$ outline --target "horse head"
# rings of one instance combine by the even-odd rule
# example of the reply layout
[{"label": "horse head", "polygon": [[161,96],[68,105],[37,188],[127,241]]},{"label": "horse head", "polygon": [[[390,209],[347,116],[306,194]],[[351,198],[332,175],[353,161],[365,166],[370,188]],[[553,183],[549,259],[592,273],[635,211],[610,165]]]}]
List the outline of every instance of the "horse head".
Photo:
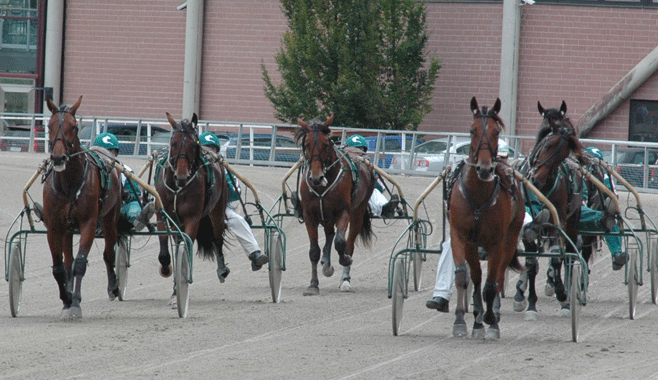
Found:
[{"label": "horse head", "polygon": [[328,182],[325,176],[331,166],[337,159],[330,136],[331,131],[329,127],[334,119],[333,113],[323,122],[315,119],[308,124],[299,118],[297,121],[299,128],[295,133],[295,139],[302,149],[306,163],[310,167],[308,178],[311,184],[315,186],[326,186]]},{"label": "horse head", "polygon": [[197,168],[200,151],[200,145],[198,137],[198,128],[197,126],[198,118],[195,112],[191,120],[183,119],[180,123],[176,122],[170,114],[166,113],[168,121],[172,127],[172,132],[169,155],[168,164],[173,170],[175,183],[179,188],[183,188],[193,178]]},{"label": "horse head", "polygon": [[531,171],[531,181],[537,188],[541,190],[550,182],[549,180],[558,169],[559,165],[573,152],[577,157],[581,156],[583,147],[578,138],[575,128],[567,117],[551,121],[550,130],[541,140],[534,149],[530,159]]},{"label": "horse head", "polygon": [[77,121],[75,114],[82,101],[82,95],[73,106],[64,105],[58,108],[51,99],[46,100],[48,107],[52,113],[48,123],[49,137],[49,150],[51,153],[50,157],[55,171],[60,172],[66,169],[66,163],[70,158],[72,154],[80,151],[80,142],[78,136],[78,128]]},{"label": "horse head", "polygon": [[471,100],[471,110],[474,116],[470,131],[471,139],[471,143],[469,155],[469,162],[475,166],[479,178],[483,181],[493,181],[498,147],[498,138],[500,133],[504,127],[502,120],[498,116],[501,106],[501,101],[497,98],[493,108],[489,110],[486,106],[479,109],[477,101],[474,96]]}]

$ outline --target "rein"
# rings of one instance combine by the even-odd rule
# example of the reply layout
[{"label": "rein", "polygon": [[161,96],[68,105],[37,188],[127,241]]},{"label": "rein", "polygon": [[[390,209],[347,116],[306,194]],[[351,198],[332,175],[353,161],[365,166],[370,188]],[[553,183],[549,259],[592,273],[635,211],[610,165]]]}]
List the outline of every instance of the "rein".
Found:
[{"label": "rein", "polygon": [[[341,163],[341,168],[338,173],[333,180],[321,194],[315,190],[309,181],[309,170],[306,170],[304,177],[304,179],[310,191],[314,194],[319,198],[320,206],[320,214],[322,221],[326,221],[323,210],[323,197],[337,184],[343,173],[345,168],[342,164],[343,158],[347,157],[345,153],[337,148],[333,147],[335,152],[339,153],[341,157],[337,157],[330,165],[326,166],[323,165],[323,174],[326,174],[335,164]],[[310,168],[310,160],[305,164]]]}]

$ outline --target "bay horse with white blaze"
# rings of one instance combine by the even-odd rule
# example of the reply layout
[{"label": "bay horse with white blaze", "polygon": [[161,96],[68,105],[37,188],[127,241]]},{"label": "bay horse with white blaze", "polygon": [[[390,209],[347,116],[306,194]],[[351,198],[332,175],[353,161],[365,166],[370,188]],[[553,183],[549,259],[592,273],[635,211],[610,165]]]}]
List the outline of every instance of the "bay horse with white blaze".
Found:
[{"label": "bay horse with white blaze", "polygon": [[[88,261],[87,257],[93,243],[98,222],[102,228],[105,244],[103,253],[108,279],[108,294],[111,301],[120,294],[114,269],[115,257],[115,244],[118,238],[117,223],[120,213],[122,186],[119,173],[111,163],[105,164],[97,155],[82,147],[78,135],[78,126],[75,114],[82,101],[82,95],[74,105],[57,107],[49,98],[46,103],[52,114],[48,122],[50,160],[43,186],[43,220],[47,230],[47,238],[53,261],[52,272],[59,287],[60,298],[64,304],[62,312],[62,318],[81,318],[81,283],[86,271]],[[78,254],[73,259],[73,236],[77,229],[80,234]]]},{"label": "bay horse with white blaze", "polygon": [[[312,266],[312,275],[311,282],[304,295],[319,295],[319,281],[317,271],[317,265],[320,260],[320,248],[318,242],[318,226],[323,225],[326,240],[322,253],[323,274],[327,277],[333,275],[334,270],[331,264],[331,246],[333,242],[339,255],[339,263],[344,267],[340,287],[343,292],[351,290],[350,268],[356,239],[359,235],[364,245],[369,244],[373,234],[368,206],[368,201],[374,189],[375,179],[371,164],[364,156],[364,152],[357,148],[346,148],[342,150],[335,147],[330,137],[330,126],[334,118],[333,114],[324,122],[313,120],[309,124],[298,118],[299,127],[295,133],[295,139],[302,149],[305,160],[300,187],[301,201],[303,205],[303,217],[310,242],[309,256]],[[349,225],[349,234],[346,238],[346,232]]]},{"label": "bay horse with white blaze", "polygon": [[[217,260],[218,264],[217,272],[219,280],[223,282],[229,272],[224,263],[223,249],[225,224],[225,211],[228,200],[228,189],[224,171],[219,163],[206,160],[201,153],[201,147],[198,136],[197,115],[193,114],[192,120],[183,119],[179,124],[169,113],[165,113],[172,129],[169,153],[158,164],[155,182],[157,191],[162,200],[164,211],[177,222],[179,228],[188,235],[193,242],[197,240],[199,248],[198,252],[204,259]],[[168,236],[160,235],[160,250],[158,258],[161,265],[160,272],[163,277],[169,277],[171,273],[171,258],[168,247]],[[166,229],[162,215],[157,212],[158,230],[162,231]],[[176,287],[170,303],[176,303]]]},{"label": "bay horse with white blaze", "polygon": [[[458,304],[455,312],[456,318],[453,328],[453,336],[462,337],[468,333],[464,317],[467,299],[466,292],[469,281],[466,262],[470,268],[470,279],[474,284],[473,301],[473,311],[475,319],[472,334],[474,338],[485,339],[483,321],[490,326],[485,338],[499,339],[500,299],[499,294],[504,283],[505,272],[508,267],[517,270],[523,269],[518,260],[516,248],[524,217],[524,198],[520,185],[513,176],[510,167],[497,157],[499,135],[505,126],[498,115],[502,103],[497,99],[492,109],[485,107],[479,108],[475,97],[472,97],[470,105],[473,116],[473,122],[470,129],[471,141],[469,156],[465,161],[460,172],[456,171],[449,202],[449,214],[451,245],[456,268],[455,284],[457,289]],[[487,254],[488,266],[487,276],[483,291],[481,290],[482,276],[478,247],[482,247]],[[486,303],[486,313],[483,307],[483,296]]]}]

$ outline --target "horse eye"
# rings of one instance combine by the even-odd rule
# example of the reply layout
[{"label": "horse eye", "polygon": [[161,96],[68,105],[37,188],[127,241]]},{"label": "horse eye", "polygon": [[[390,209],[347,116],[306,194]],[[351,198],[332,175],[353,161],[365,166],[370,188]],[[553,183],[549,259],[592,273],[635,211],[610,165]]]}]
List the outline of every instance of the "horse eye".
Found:
[{"label": "horse eye", "polygon": [[475,129],[471,129],[470,131],[470,135],[474,135],[475,133]]}]

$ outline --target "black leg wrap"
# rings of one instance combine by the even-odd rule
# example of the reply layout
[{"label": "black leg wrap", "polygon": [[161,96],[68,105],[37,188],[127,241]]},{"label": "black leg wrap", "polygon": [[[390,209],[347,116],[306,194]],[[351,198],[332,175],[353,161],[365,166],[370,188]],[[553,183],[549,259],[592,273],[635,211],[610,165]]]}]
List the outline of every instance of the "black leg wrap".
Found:
[{"label": "black leg wrap", "polygon": [[73,269],[73,276],[84,276],[86,272],[87,264],[88,261],[86,257],[82,256],[83,257],[78,257],[74,260]]},{"label": "black leg wrap", "polygon": [[54,277],[58,284],[65,284],[67,277],[66,278],[67,275],[65,267],[63,263],[58,264],[60,265],[54,266],[52,268],[52,272]]}]

